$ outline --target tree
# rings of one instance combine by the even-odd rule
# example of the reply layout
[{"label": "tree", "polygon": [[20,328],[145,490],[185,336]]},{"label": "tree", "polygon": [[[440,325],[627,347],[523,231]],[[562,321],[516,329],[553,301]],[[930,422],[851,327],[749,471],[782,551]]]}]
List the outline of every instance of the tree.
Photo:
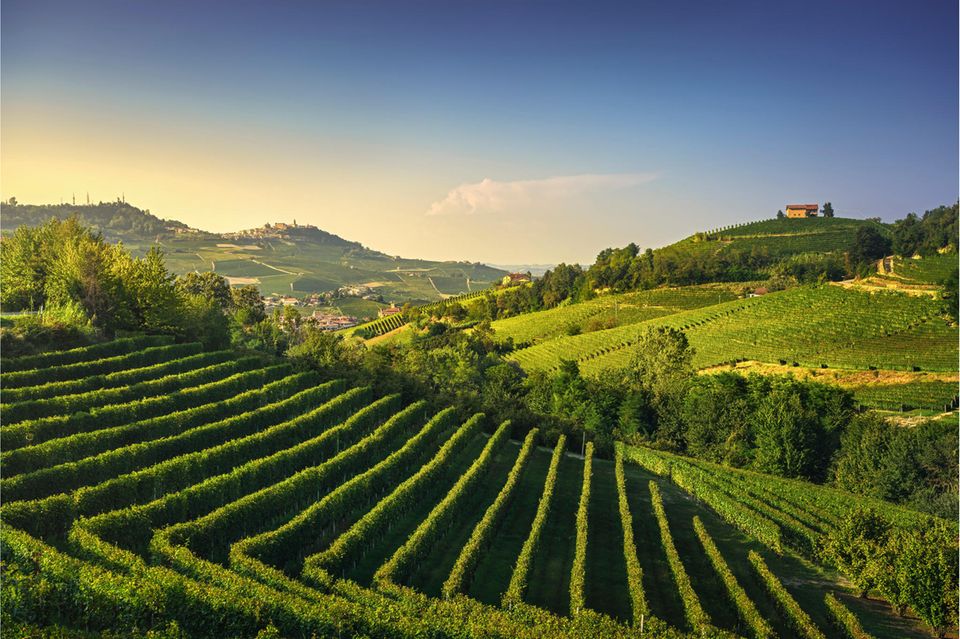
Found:
[{"label": "tree", "polygon": [[752,417],[752,429],[756,446],[754,464],[757,470],[791,478],[812,478],[816,471],[817,459],[817,440],[821,431],[815,415],[801,400],[800,394],[787,389],[774,389],[761,401]]},{"label": "tree", "polygon": [[776,217],[778,219],[784,219],[785,217],[784,213],[782,210],[778,210]]},{"label": "tree", "polygon": [[265,305],[259,290],[255,285],[246,285],[231,289],[232,303],[236,313],[236,317],[239,323],[244,326],[251,326],[264,320],[266,316],[265,311]]},{"label": "tree", "polygon": [[891,249],[891,241],[872,225],[865,225],[858,228],[853,242],[848,251],[852,263],[858,266],[880,259],[889,254]]},{"label": "tree", "polygon": [[831,202],[826,202],[823,206],[822,211],[823,217],[828,218],[834,218],[834,210]]},{"label": "tree", "polygon": [[348,363],[352,364],[356,363],[353,351],[345,345],[342,335],[312,327],[304,327],[302,334],[302,341],[298,344],[289,348],[286,354],[292,360],[313,368],[329,372]]},{"label": "tree", "polygon": [[958,300],[960,300],[960,296],[958,296],[958,283],[960,283],[960,273],[956,266],[947,277],[942,282],[944,289],[942,296],[943,306],[943,312],[955,322],[958,320]]},{"label": "tree", "polygon": [[884,564],[877,566],[881,570],[895,574],[898,582],[897,599],[908,604],[918,616],[934,630],[938,637],[942,637],[947,626],[952,624],[957,614],[957,588],[958,554],[956,533],[950,530],[947,522],[936,521],[892,537],[892,542],[896,544],[888,554],[896,559],[894,565]]},{"label": "tree", "polygon": [[881,556],[889,533],[889,523],[872,509],[857,510],[850,513],[841,520],[838,526],[825,536],[821,550],[822,557],[847,576],[858,590],[860,597],[866,597],[868,593],[877,583],[878,560]]},{"label": "tree", "polygon": [[749,436],[748,427],[750,408],[746,399],[744,378],[734,373],[698,376],[691,383],[683,403],[684,438],[688,454],[700,458],[736,466],[744,466],[749,458]]},{"label": "tree", "polygon": [[223,277],[213,272],[197,273],[193,271],[179,277],[176,282],[178,290],[184,293],[203,296],[215,302],[222,310],[227,311],[233,309],[233,298],[229,282]]},{"label": "tree", "polygon": [[187,294],[183,296],[181,315],[177,322],[178,332],[188,339],[199,341],[209,350],[216,350],[228,348],[231,342],[230,330],[227,318],[214,300],[198,295]]},{"label": "tree", "polygon": [[648,393],[657,416],[656,437],[661,443],[676,449],[684,448],[681,417],[682,402],[687,384],[693,375],[692,361],[694,353],[684,332],[668,327],[650,327],[640,334],[634,349],[634,356],[627,373],[627,381],[632,391],[642,390]]}]

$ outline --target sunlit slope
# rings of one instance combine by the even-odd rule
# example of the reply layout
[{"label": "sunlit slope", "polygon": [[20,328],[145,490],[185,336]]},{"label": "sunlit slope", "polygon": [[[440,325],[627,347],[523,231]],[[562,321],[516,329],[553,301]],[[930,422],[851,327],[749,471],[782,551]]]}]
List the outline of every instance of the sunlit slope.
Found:
[{"label": "sunlit slope", "polygon": [[536,313],[529,313],[495,321],[492,325],[498,340],[513,339],[515,344],[530,345],[556,337],[589,331],[595,328],[610,328],[639,322],[736,299],[735,289],[744,285],[717,285],[663,288],[619,294],[605,295],[585,302],[563,306]]},{"label": "sunlit slope", "polygon": [[749,252],[753,251],[774,257],[784,257],[806,253],[821,253],[847,250],[853,241],[857,230],[864,226],[874,227],[884,234],[889,233],[887,225],[874,221],[844,218],[818,218],[800,219],[772,219],[721,228],[697,234],[658,250],[659,255],[666,257],[702,252],[718,252],[736,250]]},{"label": "sunlit slope", "polygon": [[946,371],[956,370],[958,331],[940,318],[940,304],[935,300],[892,293],[870,293],[831,286],[797,288],[760,297],[732,301],[621,327],[576,336],[560,337],[513,353],[509,356],[528,370],[556,368],[563,359],[578,361],[584,373],[595,373],[608,368],[628,365],[633,355],[632,346],[647,326],[668,326],[685,331],[696,352],[694,363],[699,368],[742,359],[789,363],[816,367],[871,368]]}]

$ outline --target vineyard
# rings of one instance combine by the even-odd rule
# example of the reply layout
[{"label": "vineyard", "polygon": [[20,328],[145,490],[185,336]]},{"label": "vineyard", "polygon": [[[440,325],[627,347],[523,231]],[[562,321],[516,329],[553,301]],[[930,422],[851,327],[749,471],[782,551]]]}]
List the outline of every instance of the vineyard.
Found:
[{"label": "vineyard", "polygon": [[581,335],[560,337],[515,352],[509,356],[528,370],[556,368],[564,358],[577,360],[585,373],[596,373],[604,369],[628,366],[633,355],[631,347],[646,326],[667,326],[683,330],[696,351],[694,363],[699,368],[741,360],[756,360],[774,363],[833,368],[950,371],[956,370],[958,332],[941,318],[938,304],[934,300],[891,293],[870,293],[829,286],[796,288],[759,297],[732,301],[674,314],[661,318]]},{"label": "vineyard", "polygon": [[[402,312],[394,315],[376,319],[353,328],[343,330],[364,339],[369,339],[386,334],[407,324],[408,319]],[[418,311],[428,314],[437,310],[443,310],[456,303],[464,304],[490,295],[496,295],[496,289],[483,289],[447,298],[441,301],[423,305],[417,307]]]},{"label": "vineyard", "polygon": [[484,416],[413,402],[298,371],[281,361],[150,338],[128,338],[99,345],[3,361],[2,551],[7,621],[30,626],[52,624],[93,632],[176,628],[191,637],[255,636],[312,637],[580,637],[679,636],[822,637],[859,623],[877,638],[923,636],[911,623],[852,597],[811,560],[814,545],[850,509],[868,503],[896,525],[922,520],[926,515],[826,488],[722,467],[641,448],[619,447],[613,461],[568,452],[563,435],[549,449],[538,445],[539,432],[514,433],[510,423],[490,424]]},{"label": "vineyard", "polygon": [[740,224],[699,233],[658,250],[663,259],[698,253],[735,250],[746,252],[760,252],[775,257],[785,257],[804,254],[846,251],[858,228],[865,226],[876,229],[883,234],[889,233],[884,225],[872,221],[847,218],[822,218],[764,220]]},{"label": "vineyard", "polygon": [[605,328],[608,322],[616,325],[631,324],[736,299],[736,295],[730,287],[713,285],[660,289],[602,296],[592,300],[499,320],[492,323],[498,339],[504,340],[510,338],[516,343],[529,345],[575,332],[588,332],[592,325]]}]

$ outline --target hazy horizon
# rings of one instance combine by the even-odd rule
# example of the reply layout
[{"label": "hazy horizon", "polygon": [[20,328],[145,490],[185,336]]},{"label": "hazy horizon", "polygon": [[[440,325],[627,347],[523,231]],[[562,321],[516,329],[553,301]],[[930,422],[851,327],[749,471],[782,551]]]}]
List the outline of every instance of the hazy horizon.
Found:
[{"label": "hazy horizon", "polygon": [[505,264],[588,263],[607,246],[661,247],[699,230],[771,216],[790,202],[832,202],[839,216],[894,219],[957,200],[957,3],[819,2],[787,7],[760,3],[647,5],[532,3],[481,5],[433,3],[153,3],[8,1],[3,4],[0,45],[3,95],[2,197],[33,203],[108,201],[120,197],[157,215],[220,233],[295,219],[392,255]]}]

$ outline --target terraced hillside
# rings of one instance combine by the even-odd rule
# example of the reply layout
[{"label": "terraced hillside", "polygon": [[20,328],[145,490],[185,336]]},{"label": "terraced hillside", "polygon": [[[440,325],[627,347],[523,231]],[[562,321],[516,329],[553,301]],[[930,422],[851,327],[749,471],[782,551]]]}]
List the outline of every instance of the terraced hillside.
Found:
[{"label": "terraced hillside", "polygon": [[[266,627],[283,637],[629,637],[642,625],[646,636],[836,636],[834,626],[851,615],[878,637],[922,636],[909,622],[847,595],[831,576],[809,562],[810,548],[844,511],[867,502],[846,493],[724,469],[637,448],[618,449],[616,462],[568,454],[563,437],[552,449],[538,447],[535,429],[516,442],[509,423],[488,424],[484,417],[402,400],[295,370],[282,361],[215,352],[148,336],[2,362],[2,545],[5,623],[56,624],[81,630],[176,628],[190,637],[253,637]],[[927,516],[872,501],[894,523],[909,523]]]},{"label": "terraced hillside", "polygon": [[493,322],[492,327],[496,332],[498,339],[512,339],[517,345],[530,345],[557,337],[654,319],[682,311],[694,309],[736,299],[738,289],[744,285],[706,285],[674,288],[663,288],[621,294],[605,295],[589,301],[558,307],[544,311],[524,314]]},{"label": "terraced hillside", "polygon": [[585,373],[592,373],[608,368],[628,365],[632,357],[631,347],[645,326],[668,326],[683,330],[696,350],[695,365],[699,368],[742,359],[856,369],[878,368],[900,370],[955,371],[957,358],[957,328],[949,326],[939,315],[939,304],[933,300],[891,293],[880,294],[829,286],[796,288],[759,297],[732,301],[612,329],[555,339],[514,352],[510,357],[529,370],[556,368],[562,359],[576,359]]},{"label": "terraced hillside", "polygon": [[657,250],[663,258],[694,253],[719,252],[735,250],[747,252],[755,251],[774,257],[786,257],[808,253],[823,253],[848,250],[859,227],[867,226],[878,229],[883,234],[889,234],[887,226],[879,222],[848,218],[827,218],[819,217],[800,219],[770,219],[711,230],[700,233]]}]

